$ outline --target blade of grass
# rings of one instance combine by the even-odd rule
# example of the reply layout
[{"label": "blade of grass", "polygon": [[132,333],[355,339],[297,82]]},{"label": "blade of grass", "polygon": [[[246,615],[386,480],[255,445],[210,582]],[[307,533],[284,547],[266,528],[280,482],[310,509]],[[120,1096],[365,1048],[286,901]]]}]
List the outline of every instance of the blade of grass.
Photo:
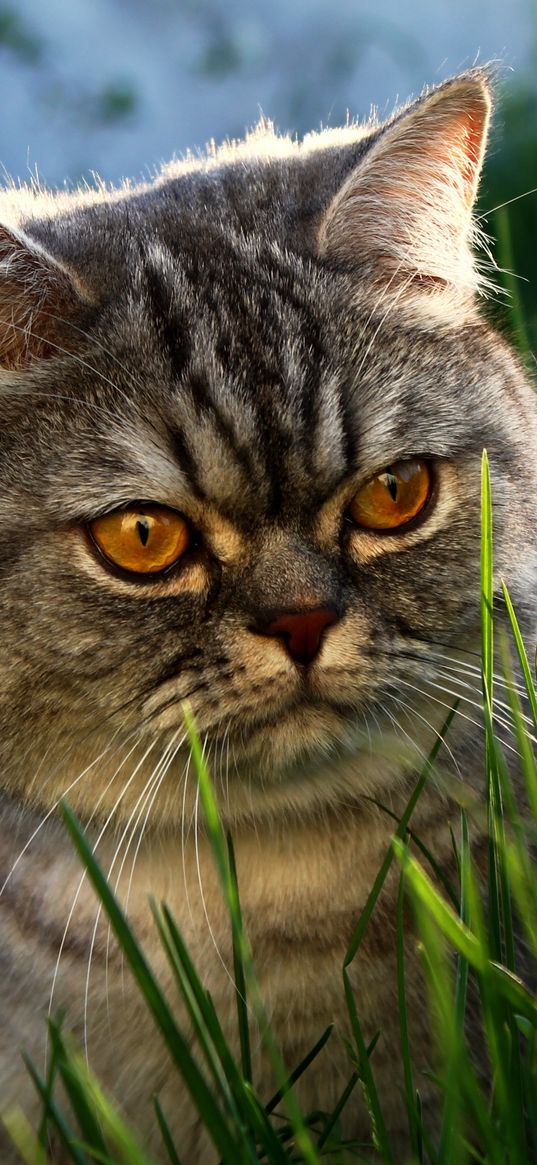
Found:
[{"label": "blade of grass", "polygon": [[[150,898],[150,906],[159,936],[192,1024],[200,1048],[224,1102],[235,1120],[241,1121],[234,1102],[232,1086],[227,1069],[235,1070],[234,1060],[228,1048],[211,1000],[201,983],[187,948],[173,917],[164,903],[160,907]],[[234,1082],[239,1073],[234,1072]]]},{"label": "blade of grass", "polygon": [[[71,1053],[69,1057],[69,1075],[71,1080],[77,1079],[77,1094],[84,1095],[86,1108],[93,1111],[113,1149],[114,1155],[108,1154],[108,1159],[118,1165],[151,1165],[150,1160],[142,1149],[138,1141],[104,1093],[93,1074],[80,1054]],[[99,1147],[95,1152],[96,1158],[106,1160],[106,1156]]]},{"label": "blade of grass", "polygon": [[289,1165],[289,1158],[266,1113],[249,1082],[245,1082],[245,1092],[250,1102],[250,1122],[259,1143],[263,1150],[263,1154],[272,1165]]},{"label": "blade of grass", "polygon": [[[460,952],[457,956],[455,980],[454,1013],[454,1037],[452,1043],[452,1056],[447,1066],[446,1075],[446,1090],[442,1116],[439,1146],[439,1157],[444,1165],[449,1165],[449,1161],[458,1165],[457,1158],[459,1147],[465,1152],[462,1128],[459,1074],[462,1068],[460,1050],[463,1045],[469,967],[467,961]],[[469,916],[466,887],[466,870],[470,855],[467,817],[465,811],[461,809],[461,841],[457,851],[459,858],[461,892],[460,897],[459,917],[465,925],[469,927]]]},{"label": "blade of grass", "polygon": [[[437,1043],[439,1053],[444,1066],[442,1087],[446,1090],[446,1104],[452,1124],[445,1129],[444,1142],[439,1150],[438,1161],[445,1165],[459,1165],[465,1151],[465,1127],[468,1113],[472,1116],[480,1142],[488,1154],[489,1165],[506,1165],[502,1144],[492,1121],[472,1064],[463,1034],[453,1022],[453,1001],[451,983],[451,969],[447,961],[448,956],[442,940],[442,929],[428,899],[416,893],[412,878],[408,878],[418,927],[422,940],[419,948],[428,988],[432,1011],[436,1018]],[[406,848],[395,842],[406,877],[418,867]],[[446,936],[451,946],[451,934]],[[465,1102],[463,1110],[462,1096]]]},{"label": "blade of grass", "polygon": [[532,814],[534,829],[537,830],[537,761],[534,751],[534,747],[524,721],[520,698],[515,686],[513,673],[509,659],[504,657],[503,664],[507,694],[515,730],[517,746],[520,756],[520,766],[524,780],[530,810]]},{"label": "blade of grass", "polygon": [[359,1074],[354,1071],[348,1082],[325,1125],[325,1126],[317,1141],[317,1148],[319,1153],[328,1141],[330,1136],[347,1104],[359,1079]]},{"label": "blade of grass", "polygon": [[[435,858],[431,851],[409,825],[405,832],[407,837],[423,855],[428,863],[439,882],[443,887],[447,895],[455,909],[459,911],[459,901],[453,886],[441,866]],[[364,800],[373,804],[380,810],[390,817],[396,822],[400,823],[400,817],[392,810],[376,798],[364,796]]]},{"label": "blade of grass", "polygon": [[71,1053],[66,1044],[60,1028],[55,1022],[50,1020],[48,1025],[52,1048],[58,1065],[58,1071],[73,1112],[78,1124],[82,1139],[95,1150],[101,1153],[105,1156],[109,1156],[108,1148],[103,1137],[100,1125],[91,1106],[88,1102],[88,1095],[85,1087],[81,1085],[79,1073],[73,1072],[71,1062]]},{"label": "blade of grass", "polygon": [[[252,1079],[252,1073],[246,979],[240,947],[235,929],[233,929],[232,935],[234,972],[236,992],[237,1013],[242,1069],[244,1079],[251,1083]],[[229,870],[237,903],[239,929],[241,933],[244,931],[238,887],[236,866],[232,840],[228,834],[227,839]]]},{"label": "blade of grass", "polygon": [[78,1138],[69,1125],[64,1115],[48,1089],[47,1082],[43,1080],[30,1059],[24,1056],[26,1066],[47,1113],[49,1122],[54,1126],[63,1145],[67,1152],[69,1161],[76,1165],[88,1165],[88,1159],[85,1154],[77,1145]]},{"label": "blade of grass", "polygon": [[251,1112],[251,1100],[246,1088],[246,1082],[225,1037],[210,994],[203,988],[191,959],[187,948],[173,917],[165,903],[160,908],[153,904],[152,908],[162,941],[181,990],[186,992],[185,999],[202,1049],[206,1055],[209,1066],[223,1090],[225,1102],[229,1109],[230,1116],[240,1136],[244,1156],[255,1165],[257,1156],[250,1126]]},{"label": "blade of grass", "polygon": [[357,1053],[357,1067],[360,1079],[362,1083],[365,1101],[371,1118],[375,1143],[381,1155],[385,1165],[396,1165],[374,1078],[369,1057],[357,1011],[354,995],[347,968],[343,967],[343,975],[345,994],[349,1016]]},{"label": "blade of grass", "polygon": [[[330,1024],[325,1030],[317,1042],[289,1075],[288,1080],[290,1084],[294,1084],[316,1058],[327,1042],[333,1031],[334,1025]],[[278,1089],[265,1106],[265,1110],[267,1114],[272,1113],[277,1106],[282,1100],[284,1096],[282,1089]]]},{"label": "blade of grass", "polygon": [[[52,1095],[58,1066],[58,1055],[54,1046],[51,1051],[49,1066],[47,1071],[46,1080],[48,1090]],[[38,1138],[41,1144],[46,1148],[48,1135],[48,1117],[47,1112],[44,1108],[38,1131]]]},{"label": "blade of grass", "polygon": [[156,1095],[153,1099],[157,1120],[161,1133],[163,1142],[169,1158],[170,1165],[183,1165],[173,1140],[166,1118],[158,1097]]},{"label": "blade of grass", "polygon": [[183,714],[193,758],[204,816],[204,821],[223,895],[228,911],[238,953],[242,963],[249,997],[259,1026],[262,1040],[268,1055],[294,1130],[297,1148],[303,1156],[306,1165],[319,1165],[319,1160],[274,1037],[259,989],[254,970],[251,949],[243,926],[237,887],[230,869],[228,849],[215,800],[212,785],[190,709],[187,704],[183,704]]},{"label": "blade of grass", "polygon": [[494,696],[493,681],[493,538],[491,484],[487,452],[483,449],[481,467],[481,542],[480,561],[481,597],[480,602],[483,699],[485,720],[485,751],[488,827],[489,883],[489,905],[488,912],[490,949],[494,958],[501,961],[503,953],[503,937],[501,925],[502,908],[500,884],[498,829],[501,818],[501,809],[495,760],[494,736],[492,730],[492,713]]},{"label": "blade of grass", "polygon": [[412,1151],[417,1157],[418,1147],[418,1140],[417,1117],[414,1100],[415,1095],[410,1050],[406,995],[404,951],[405,943],[404,910],[405,897],[403,873],[401,871],[398,894],[396,922],[396,953],[398,1002],[400,1025],[400,1039],[403,1068],[404,1088],[409,1125],[410,1143]]},{"label": "blade of grass", "polygon": [[[509,773],[493,728],[494,691],[493,684],[493,541],[490,475],[487,455],[484,449],[482,461],[481,582],[482,663],[486,753],[487,803],[489,838],[489,880],[488,913],[490,949],[493,959],[504,962],[509,970],[515,971],[515,943],[511,902],[511,891],[507,868],[503,807],[504,794],[512,802]],[[494,1073],[497,1108],[511,1153],[513,1165],[524,1165],[525,1158],[522,1071],[520,1043],[512,1010],[513,1004],[499,988],[499,982],[493,978],[488,964],[486,973],[481,975],[480,981],[489,1049]]]},{"label": "blade of grass", "polygon": [[475,935],[457,916],[436,890],[428,877],[412,856],[405,852],[405,847],[398,838],[393,840],[394,849],[403,866],[404,873],[417,899],[423,903],[439,928],[456,950],[460,951],[470,964],[483,975],[487,975],[501,995],[517,1010],[528,1018],[532,1024],[537,1024],[537,1001],[514,974],[495,962],[489,962],[481,943]]},{"label": "blade of grass", "polygon": [[41,1142],[30,1125],[22,1109],[18,1107],[9,1110],[2,1114],[1,1119],[13,1143],[25,1165],[52,1165]]},{"label": "blade of grass", "polygon": [[537,732],[537,690],[532,675],[531,670],[519,625],[506,584],[502,581],[502,591],[508,614],[515,644],[520,663],[528,698],[534,722],[535,731]]},{"label": "blade of grass", "polygon": [[[364,934],[373,912],[394,858],[394,851],[389,843],[385,857],[377,874],[348,946],[344,961],[344,967],[348,966],[354,959],[363,939]],[[456,712],[459,701],[457,700],[447,716],[421,772],[411,795],[408,801],[394,836],[400,839],[404,838],[409,823],[417,803],[433,768],[437,757]]]}]

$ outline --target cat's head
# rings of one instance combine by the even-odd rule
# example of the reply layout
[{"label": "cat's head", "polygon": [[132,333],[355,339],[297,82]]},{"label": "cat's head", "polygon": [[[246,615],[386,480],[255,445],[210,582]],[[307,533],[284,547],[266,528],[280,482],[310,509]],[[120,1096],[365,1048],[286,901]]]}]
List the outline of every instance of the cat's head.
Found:
[{"label": "cat's head", "polygon": [[111,811],[177,821],[190,802],[182,702],[189,701],[225,811],[234,814],[288,805],[308,806],[386,788],[431,742],[461,684],[478,689],[480,460],[485,445],[492,463],[498,573],[508,577],[528,627],[535,626],[537,435],[534,398],[516,358],[478,313],[479,275],[472,252],[472,213],[490,112],[486,78],[476,72],[444,84],[382,126],[317,136],[298,146],[266,133],[203,162],[168,170],[150,187],[55,200],[12,198],[19,222],[0,229],[2,635],[0,643],[0,760],[6,788],[49,803],[62,792],[87,816]]}]

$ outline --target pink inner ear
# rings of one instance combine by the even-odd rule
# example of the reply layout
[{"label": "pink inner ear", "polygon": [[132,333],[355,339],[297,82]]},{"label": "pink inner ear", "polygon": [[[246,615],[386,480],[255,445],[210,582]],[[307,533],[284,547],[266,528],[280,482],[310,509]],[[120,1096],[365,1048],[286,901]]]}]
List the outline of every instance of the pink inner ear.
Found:
[{"label": "pink inner ear", "polygon": [[464,113],[455,119],[451,132],[445,139],[449,156],[450,148],[455,147],[456,152],[459,156],[458,168],[464,184],[465,197],[469,205],[473,202],[482,155],[485,130],[485,115],[479,108],[471,113]]},{"label": "pink inner ear", "polygon": [[482,152],[484,133],[484,116],[477,111],[475,115],[466,115],[464,119],[464,148],[467,159],[467,165],[463,169],[463,176],[468,189],[470,202],[473,198]]}]

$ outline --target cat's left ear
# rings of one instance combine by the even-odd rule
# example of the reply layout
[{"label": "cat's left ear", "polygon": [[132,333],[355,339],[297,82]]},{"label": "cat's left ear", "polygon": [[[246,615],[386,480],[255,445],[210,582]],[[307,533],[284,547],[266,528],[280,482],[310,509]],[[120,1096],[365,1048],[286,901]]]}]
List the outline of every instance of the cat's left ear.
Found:
[{"label": "cat's left ear", "polygon": [[490,89],[485,72],[472,71],[440,86],[388,123],[330,204],[320,228],[319,245],[320,253],[347,266],[357,266],[368,287],[373,283],[389,298],[416,309],[418,296],[422,307],[444,310],[459,309],[472,300],[481,282],[472,250],[475,235],[472,214],[484,154],[491,107]]},{"label": "cat's left ear", "polygon": [[77,278],[60,262],[36,241],[20,230],[0,224],[0,369],[23,370],[34,362],[70,349],[76,338],[70,323],[81,316],[90,302]]}]

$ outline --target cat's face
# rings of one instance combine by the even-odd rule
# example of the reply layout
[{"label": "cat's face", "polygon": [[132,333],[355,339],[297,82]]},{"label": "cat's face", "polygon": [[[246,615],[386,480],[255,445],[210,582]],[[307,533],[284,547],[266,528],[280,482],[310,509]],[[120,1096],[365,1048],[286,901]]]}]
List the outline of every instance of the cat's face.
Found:
[{"label": "cat's face", "polygon": [[[68,794],[76,806],[131,813],[137,801],[159,818],[180,817],[186,804],[183,702],[187,700],[216,776],[225,812],[332,799],[384,787],[430,743],[454,698],[456,660],[467,659],[457,679],[477,687],[479,526],[481,450],[488,448],[495,484],[497,563],[534,620],[528,581],[537,574],[532,522],[537,484],[535,411],[530,390],[507,347],[477,316],[466,282],[468,215],[444,209],[444,236],[428,243],[433,262],[413,254],[412,232],[435,215],[407,186],[401,227],[400,183],[421,166],[434,192],[439,158],[415,157],[424,121],[440,123],[437,155],[443,159],[450,141],[462,201],[473,198],[480,154],[474,135],[487,106],[481,79],[440,91],[377,138],[368,151],[355,143],[314,164],[301,158],[245,169],[240,161],[216,171],[180,176],[146,194],[101,204],[25,227],[48,251],[30,259],[45,290],[38,304],[40,341],[10,339],[2,424],[3,636],[0,644],[2,757],[6,785],[50,801],[87,771]],[[297,228],[301,204],[286,205],[291,187],[308,188],[307,223]],[[82,281],[83,291],[69,286],[66,271],[45,271],[49,251]],[[461,136],[461,93],[466,85],[471,130]],[[376,238],[371,238],[371,193],[376,182],[379,207]],[[309,185],[322,171],[315,215]],[[29,242],[5,236],[26,259]]]}]

